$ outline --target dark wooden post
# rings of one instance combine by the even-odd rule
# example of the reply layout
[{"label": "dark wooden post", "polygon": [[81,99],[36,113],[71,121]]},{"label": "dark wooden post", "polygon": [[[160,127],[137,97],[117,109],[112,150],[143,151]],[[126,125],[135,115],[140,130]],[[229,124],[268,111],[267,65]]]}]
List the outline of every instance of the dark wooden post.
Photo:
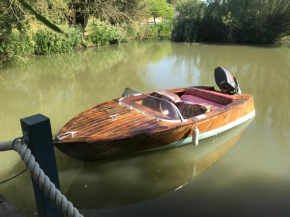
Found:
[{"label": "dark wooden post", "polygon": [[[51,127],[49,118],[39,114],[33,116],[21,119],[21,124],[23,135],[27,135],[29,138],[29,142],[28,146],[31,150],[34,156],[40,167],[49,178],[55,184],[56,188],[60,189],[60,187],[56,162],[52,137]],[[39,217],[63,217],[63,213],[45,194],[38,186],[33,179],[32,179],[35,196]]]}]

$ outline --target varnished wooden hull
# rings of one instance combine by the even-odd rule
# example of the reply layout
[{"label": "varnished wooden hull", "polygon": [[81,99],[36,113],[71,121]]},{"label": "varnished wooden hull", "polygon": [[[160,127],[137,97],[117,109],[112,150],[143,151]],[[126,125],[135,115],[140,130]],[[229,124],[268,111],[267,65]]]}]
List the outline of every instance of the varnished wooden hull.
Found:
[{"label": "varnished wooden hull", "polygon": [[[139,112],[129,110],[123,107],[114,100],[99,105],[82,113],[73,119],[64,127],[60,131],[56,136],[71,130],[78,129],[81,136],[53,142],[57,148],[68,155],[74,158],[86,161],[91,161],[120,156],[138,152],[163,148],[181,145],[189,142],[191,138],[193,129],[195,128],[195,123],[191,118],[186,122],[174,123],[170,123],[162,121],[158,121],[151,117],[147,117]],[[205,118],[198,120],[197,124],[200,132],[200,140],[217,134],[240,124],[253,117],[255,112],[253,98],[251,95],[244,94],[235,96],[236,101],[206,114]],[[118,106],[118,111],[123,114],[119,119],[105,120],[100,120],[94,122],[99,113],[107,112],[106,108],[112,109]],[[84,128],[84,130],[79,127],[84,126],[88,124],[95,126],[88,129]],[[167,91],[176,92],[181,92],[185,89],[175,89]],[[86,116],[76,125],[76,120],[80,120],[82,116]],[[112,111],[105,115],[112,115],[116,110]],[[91,115],[95,111],[96,115]]]}]

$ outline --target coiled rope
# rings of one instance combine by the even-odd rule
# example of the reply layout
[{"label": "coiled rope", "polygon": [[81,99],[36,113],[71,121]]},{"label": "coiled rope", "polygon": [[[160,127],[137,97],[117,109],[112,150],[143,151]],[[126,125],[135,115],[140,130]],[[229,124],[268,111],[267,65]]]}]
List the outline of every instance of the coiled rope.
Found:
[{"label": "coiled rope", "polygon": [[50,180],[48,176],[45,175],[43,171],[39,166],[39,164],[35,161],[35,157],[31,153],[31,151],[24,142],[21,137],[11,141],[0,142],[0,151],[15,150],[20,155],[26,166],[30,172],[34,180],[50,199],[56,204],[59,209],[61,209],[65,216],[72,217],[84,217],[79,212],[73,205],[55,186]]}]

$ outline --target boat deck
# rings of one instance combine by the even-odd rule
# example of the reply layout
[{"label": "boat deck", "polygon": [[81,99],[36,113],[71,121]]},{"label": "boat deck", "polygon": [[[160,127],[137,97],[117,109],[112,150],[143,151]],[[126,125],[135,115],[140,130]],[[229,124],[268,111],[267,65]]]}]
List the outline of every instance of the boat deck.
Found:
[{"label": "boat deck", "polygon": [[101,104],[90,109],[82,113],[68,123],[61,133],[65,133],[72,132],[74,138],[98,137],[102,137],[104,138],[108,137],[112,138],[129,132],[133,133],[144,129],[148,130],[161,127],[162,129],[162,122],[156,120],[156,119],[149,116],[145,115],[140,112],[131,109],[125,106],[119,105],[119,103],[115,101],[109,101],[109,102]]}]

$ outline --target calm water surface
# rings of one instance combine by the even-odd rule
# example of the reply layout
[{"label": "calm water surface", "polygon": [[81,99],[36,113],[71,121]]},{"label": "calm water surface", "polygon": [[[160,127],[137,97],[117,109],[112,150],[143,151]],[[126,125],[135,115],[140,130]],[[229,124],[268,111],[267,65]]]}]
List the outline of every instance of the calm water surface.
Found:
[{"label": "calm water surface", "polygon": [[[139,217],[146,216],[268,216],[290,216],[289,200],[290,196],[290,99],[289,95],[290,69],[290,48],[268,48],[262,47],[205,45],[191,46],[169,43],[133,43],[117,46],[111,46],[68,54],[34,58],[25,65],[0,69],[0,141],[9,140],[21,135],[19,119],[39,113],[50,117],[54,134],[68,121],[80,112],[97,104],[120,96],[127,86],[144,92],[154,90],[195,85],[214,85],[213,69],[219,65],[226,66],[239,81],[243,92],[254,95],[256,116],[253,120],[227,132],[201,142],[197,149],[190,145],[172,149],[130,156],[125,158],[91,163],[85,163],[68,157],[56,150],[61,186],[63,192],[85,216]],[[0,192],[24,214],[28,217],[37,215],[29,172],[26,172],[19,177],[0,186]],[[0,182],[23,170],[24,166],[17,154],[11,151],[0,153]]]}]

